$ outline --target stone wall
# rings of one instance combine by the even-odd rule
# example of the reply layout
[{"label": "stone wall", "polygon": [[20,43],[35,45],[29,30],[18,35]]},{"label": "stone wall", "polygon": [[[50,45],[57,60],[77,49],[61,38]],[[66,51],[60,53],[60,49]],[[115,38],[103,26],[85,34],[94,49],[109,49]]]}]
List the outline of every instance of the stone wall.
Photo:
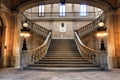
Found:
[{"label": "stone wall", "polygon": [[90,32],[92,33],[87,34],[81,38],[82,42],[88,47],[98,51],[99,47],[99,42],[96,36],[95,37],[95,32]]},{"label": "stone wall", "polygon": [[45,39],[45,38],[34,32],[31,32],[31,35],[29,39],[29,44],[28,42],[29,46],[30,51],[31,50],[36,48],[43,44],[43,43]]}]

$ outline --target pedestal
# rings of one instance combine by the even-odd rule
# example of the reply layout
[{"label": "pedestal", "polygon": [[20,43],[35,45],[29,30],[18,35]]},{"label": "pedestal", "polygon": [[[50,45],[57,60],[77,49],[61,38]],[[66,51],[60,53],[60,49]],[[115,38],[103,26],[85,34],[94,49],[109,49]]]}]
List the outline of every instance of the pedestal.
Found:
[{"label": "pedestal", "polygon": [[106,70],[104,71],[108,70],[108,69],[107,56],[107,55],[106,51],[100,51],[100,58],[101,70]]},{"label": "pedestal", "polygon": [[27,68],[27,66],[30,62],[30,55],[28,51],[26,50],[22,50],[21,54],[20,63],[20,69],[24,69],[26,66]]}]

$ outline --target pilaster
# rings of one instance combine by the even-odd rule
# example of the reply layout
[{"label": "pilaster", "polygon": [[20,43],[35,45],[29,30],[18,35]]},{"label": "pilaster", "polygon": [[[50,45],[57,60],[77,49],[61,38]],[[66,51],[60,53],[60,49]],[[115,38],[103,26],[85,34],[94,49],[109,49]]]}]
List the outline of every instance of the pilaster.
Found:
[{"label": "pilaster", "polygon": [[117,10],[113,10],[115,11],[112,10],[111,11],[107,11],[105,14],[106,18],[106,24],[108,35],[107,40],[108,44],[107,48],[108,46],[108,64],[110,68],[116,67],[120,67],[119,62],[120,64],[120,61],[118,59],[120,55],[119,51],[120,53],[120,28],[119,24],[120,20],[118,19],[119,17],[117,13]]},{"label": "pilaster", "polygon": [[12,15],[13,19],[12,25],[14,26],[14,30],[13,33],[14,31],[13,44],[13,50],[11,62],[11,66],[16,66],[14,67],[19,68],[20,64],[20,54],[21,46],[20,48],[21,40],[20,35],[21,21],[19,16],[19,12],[18,11],[14,11],[16,12],[13,12],[13,17]]}]

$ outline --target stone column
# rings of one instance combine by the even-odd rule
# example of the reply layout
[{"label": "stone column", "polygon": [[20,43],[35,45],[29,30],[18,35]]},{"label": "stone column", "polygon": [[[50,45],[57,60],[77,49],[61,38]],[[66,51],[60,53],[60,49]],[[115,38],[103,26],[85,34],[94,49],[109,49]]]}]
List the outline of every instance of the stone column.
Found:
[{"label": "stone column", "polygon": [[120,16],[118,16],[117,11],[108,11],[105,13],[106,19],[106,25],[108,33],[107,42],[108,42],[107,46],[108,44],[107,48],[108,46],[108,62],[109,68],[118,67],[120,67],[119,65],[120,61],[117,59],[120,58],[120,35],[119,37],[120,33],[120,25],[119,27],[120,23],[119,24],[120,20],[118,19]]},{"label": "stone column", "polygon": [[118,29],[117,27],[116,37],[118,41],[116,44],[117,48],[115,49],[117,49],[116,54],[117,54],[118,66],[120,69],[120,8],[119,8],[117,13],[118,17],[117,16],[118,19],[118,23],[117,21],[118,24],[117,25]]}]

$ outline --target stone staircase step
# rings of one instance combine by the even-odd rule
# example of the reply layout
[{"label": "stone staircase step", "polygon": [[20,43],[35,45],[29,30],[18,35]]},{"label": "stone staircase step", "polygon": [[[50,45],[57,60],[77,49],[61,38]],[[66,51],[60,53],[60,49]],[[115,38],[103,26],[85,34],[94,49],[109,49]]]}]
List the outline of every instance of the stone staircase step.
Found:
[{"label": "stone staircase step", "polygon": [[[42,61],[88,61],[85,59],[42,59]],[[40,61],[41,61],[41,60],[40,59]]]},{"label": "stone staircase step", "polygon": [[44,70],[49,71],[68,71],[66,72],[71,71],[69,72],[74,71],[78,71],[76,72],[83,71],[100,71],[101,69],[97,67],[28,67],[25,69],[34,70],[42,70],[46,71]]},{"label": "stone staircase step", "polygon": [[27,66],[34,67],[98,67],[96,65],[90,64],[73,64],[75,65],[71,64],[63,64],[65,63],[61,64],[44,64],[40,63],[42,64],[30,64]]},{"label": "stone staircase step", "polygon": [[33,63],[36,64],[42,64],[40,63],[45,64],[91,64],[91,63],[84,61],[40,61],[38,62]]},{"label": "stone staircase step", "polygon": [[44,57],[82,57],[79,55],[47,55]]},{"label": "stone staircase step", "polygon": [[65,57],[44,57],[41,59],[83,59],[83,57],[67,57],[63,56]]}]

